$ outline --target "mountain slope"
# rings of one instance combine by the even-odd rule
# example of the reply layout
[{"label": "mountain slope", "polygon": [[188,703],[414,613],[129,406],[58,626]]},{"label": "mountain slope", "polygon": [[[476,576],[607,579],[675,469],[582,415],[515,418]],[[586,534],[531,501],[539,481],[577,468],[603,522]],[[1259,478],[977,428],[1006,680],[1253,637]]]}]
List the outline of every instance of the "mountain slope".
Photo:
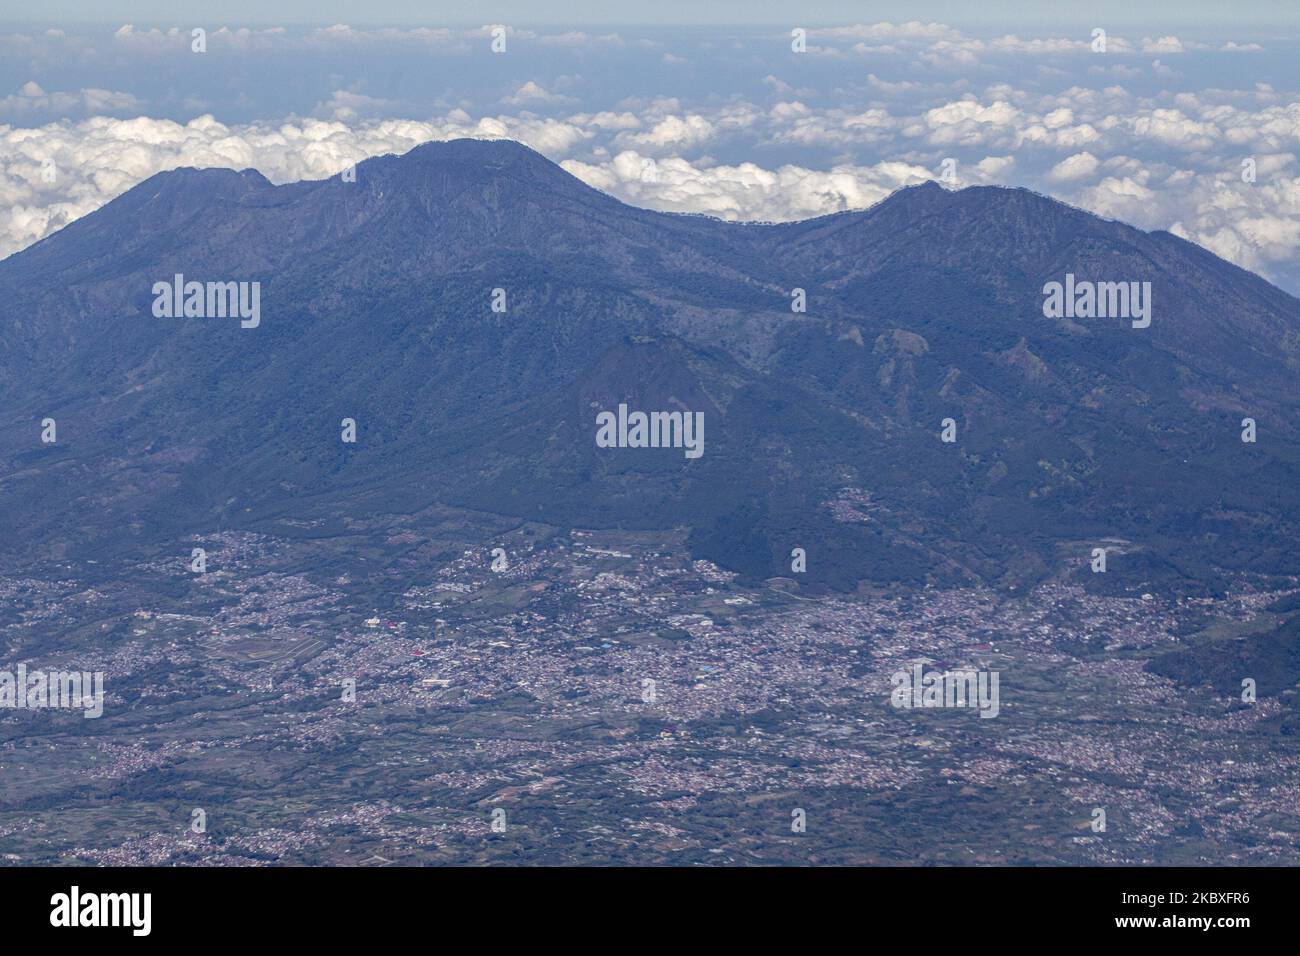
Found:
[{"label": "mountain slope", "polygon": [[[185,170],[157,175],[78,223],[0,263],[0,547],[25,557],[82,556],[152,536],[179,536],[306,515],[334,518],[451,503],[570,525],[689,528],[695,551],[755,579],[788,572],[791,547],[809,550],[807,582],[847,588],[859,581],[1020,581],[1077,567],[1100,538],[1125,539],[1106,582],[1125,589],[1177,578],[1214,582],[1232,568],[1300,573],[1292,552],[1299,501],[1300,302],[1180,239],[1108,222],[1020,189],[911,187],[869,210],[780,225],[738,224],[637,210],[589,188],[518,143],[456,140],[361,163],[355,184],[336,179],[275,187],[253,171]],[[597,448],[596,413],[618,407],[704,412],[705,454],[690,460],[678,449]],[[1081,279],[1151,283],[1152,324],[1139,330],[1126,319],[1045,319],[1042,287],[1071,273]],[[154,318],[152,286],[178,273],[196,281],[261,282],[261,324],[243,329],[236,318]],[[1259,442],[1240,442],[1241,418],[1258,419]],[[357,420],[358,442],[340,442],[341,419]],[[40,421],[57,420],[58,443],[42,444]],[[806,290],[807,312],[791,312],[792,289]],[[939,440],[943,419],[956,420],[957,442]],[[493,289],[505,289],[507,312],[492,312]]]}]

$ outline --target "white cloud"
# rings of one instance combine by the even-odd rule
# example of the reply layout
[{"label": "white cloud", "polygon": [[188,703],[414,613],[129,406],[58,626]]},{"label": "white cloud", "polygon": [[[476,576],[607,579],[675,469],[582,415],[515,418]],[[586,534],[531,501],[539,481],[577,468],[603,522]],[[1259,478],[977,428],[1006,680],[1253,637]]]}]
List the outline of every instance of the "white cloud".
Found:
[{"label": "white cloud", "polygon": [[[148,118],[126,120],[98,117],[75,123],[63,122],[25,129],[0,126],[0,256],[8,255],[95,209],[155,173],[183,166],[257,169],[275,183],[325,178],[369,156],[404,152],[424,141],[457,138],[516,138],[550,155],[564,155],[590,133],[566,122],[530,117],[483,117],[476,120],[460,110],[428,122],[396,119],[363,122],[356,125],[317,119],[300,119],[280,123],[227,126],[206,115],[184,124]],[[53,165],[54,183],[46,182],[41,172],[47,162]]]},{"label": "white cloud", "polygon": [[72,113],[90,114],[141,110],[145,104],[130,93],[91,88],[83,88],[76,92],[47,92],[34,81],[29,81],[22,86],[18,92],[0,99],[0,116],[20,120],[35,113],[55,112],[65,116]]},{"label": "white cloud", "polygon": [[1221,132],[1215,124],[1196,120],[1184,114],[1181,110],[1157,108],[1131,119],[1132,131],[1139,137],[1158,141],[1164,145],[1190,149],[1208,149],[1213,147]]},{"label": "white cloud", "polygon": [[752,163],[706,166],[693,164],[682,158],[656,159],[628,149],[605,163],[591,164],[567,159],[560,165],[584,182],[633,204],[664,211],[700,212],[731,220],[793,220],[871,206],[900,187],[932,178],[928,169],[902,162],[882,162],[869,167],[843,165],[823,172],[789,164],[771,170]]},{"label": "white cloud", "polygon": [[1151,53],[1164,54],[1185,52],[1185,48],[1181,40],[1175,36],[1166,36],[1154,40],[1148,39],[1142,40],[1141,49],[1143,53]]},{"label": "white cloud", "polygon": [[[780,218],[854,206],[901,182],[886,173],[906,168],[909,176],[929,176],[941,157],[983,148],[985,156],[962,158],[962,169],[978,181],[1006,181],[1025,148],[1060,152],[1039,181],[1068,191],[1061,197],[1112,217],[1163,228],[1173,223],[1240,258],[1252,247],[1259,262],[1273,261],[1291,232],[1261,216],[1289,220],[1287,209],[1239,211],[1254,224],[1234,229],[1231,210],[1189,198],[1203,183],[1237,171],[1242,155],[1255,155],[1261,179],[1281,174],[1295,158],[1285,147],[1300,138],[1300,103],[1236,106],[1237,93],[1178,94],[1167,107],[1136,99],[1121,88],[1071,89],[1046,97],[999,85],[984,101],[971,95],[899,117],[884,109],[818,109],[798,99],[783,99],[764,109],[737,100],[704,112],[690,112],[672,97],[628,103],[624,109],[553,118],[524,114],[473,117],[461,109],[424,121],[386,119],[390,102],[340,90],[317,108],[317,119],[228,127],[206,116],[185,124],[153,119],[118,120],[107,117],[30,129],[0,128],[0,160],[5,170],[0,250],[9,252],[99,205],[149,174],[179,165],[254,166],[276,181],[323,177],[370,154],[403,151],[424,140],[459,137],[516,138],[559,160],[584,149],[586,158],[570,167],[633,202],[735,217]],[[763,142],[852,150],[868,145],[879,158],[874,164],[831,163],[829,170],[790,165],[771,170],[750,164],[689,163],[679,157],[725,134],[751,134]],[[662,179],[653,185],[627,173],[627,157],[657,158]],[[1176,166],[1142,155],[1153,147],[1176,148],[1198,160]],[[57,189],[40,182],[40,160],[53,157],[61,173]],[[518,99],[533,102],[551,94],[533,80],[519,88]],[[30,82],[13,97],[36,101],[51,94]],[[1248,97],[1276,97],[1272,90],[1257,90]]]},{"label": "white cloud", "polygon": [[801,102],[777,103],[768,113],[771,140],[775,143],[845,147],[883,142],[889,139],[899,127],[899,121],[885,110],[877,108],[859,112],[852,112],[836,109],[814,112]]},{"label": "white cloud", "polygon": [[895,25],[890,22],[878,22],[874,24],[860,24],[841,27],[809,30],[809,36],[829,40],[857,40],[940,39],[959,37],[959,32],[947,25],[938,23],[922,23],[918,21],[911,21]]},{"label": "white cloud", "polygon": [[922,119],[928,141],[935,145],[966,145],[1015,143],[1016,128],[1022,116],[1021,111],[1005,101],[1000,100],[986,106],[973,99],[963,99],[926,111]]},{"label": "white cloud", "polygon": [[594,114],[589,113],[575,114],[569,118],[569,122],[580,127],[591,127],[599,130],[608,131],[626,130],[641,128],[642,122],[634,113],[627,111],[620,112],[602,111]]},{"label": "white cloud", "polygon": [[712,123],[699,114],[669,115],[655,123],[652,128],[642,133],[622,133],[619,138],[622,142],[659,151],[671,149],[691,148],[707,141],[715,135],[715,128]]},{"label": "white cloud", "polygon": [[1073,155],[1056,164],[1049,173],[1049,178],[1055,181],[1069,181],[1088,178],[1094,175],[1100,165],[1099,159],[1089,152],[1085,151]]},{"label": "white cloud", "polygon": [[[328,26],[299,29],[272,27],[255,29],[220,26],[205,27],[208,50],[214,52],[224,48],[267,51],[375,48],[406,45],[438,48],[440,52],[468,52],[482,47],[492,36],[492,25],[471,29],[456,29],[441,27],[356,27],[341,23]],[[115,31],[112,38],[116,47],[138,53],[190,52],[192,26],[141,29],[132,24],[124,24]],[[552,33],[520,29],[504,25],[507,41],[522,41],[557,47],[605,46],[622,47],[626,42],[616,33],[599,35],[575,31]],[[47,31],[43,38],[48,43],[68,43],[76,40],[59,31]]]},{"label": "white cloud", "polygon": [[375,117],[392,114],[397,104],[393,101],[369,96],[348,91],[336,90],[326,102],[317,105],[313,112],[315,116],[345,123],[352,123],[364,117]]},{"label": "white cloud", "polygon": [[600,35],[594,35],[578,31],[572,31],[560,34],[534,34],[537,40],[543,44],[567,46],[587,46],[599,44],[604,44],[619,47],[624,46],[625,42],[619,34],[615,33]]},{"label": "white cloud", "polygon": [[1009,156],[1001,157],[986,157],[974,165],[978,175],[979,181],[984,183],[995,182],[1002,182],[1015,166],[1016,162],[1014,157]]},{"label": "white cloud", "polygon": [[519,87],[515,93],[502,100],[509,105],[542,104],[557,104],[573,102],[572,98],[549,92],[536,82],[529,80]]}]

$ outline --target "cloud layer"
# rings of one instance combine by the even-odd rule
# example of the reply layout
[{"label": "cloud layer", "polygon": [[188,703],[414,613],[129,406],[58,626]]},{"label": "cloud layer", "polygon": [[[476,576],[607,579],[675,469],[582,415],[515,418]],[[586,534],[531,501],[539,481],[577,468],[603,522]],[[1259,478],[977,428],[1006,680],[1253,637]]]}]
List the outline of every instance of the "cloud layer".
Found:
[{"label": "cloud layer", "polygon": [[[58,31],[0,38],[0,52],[20,52],[33,71],[0,97],[0,202],[0,256],[34,242],[159,171],[180,166],[255,167],[275,182],[326,177],[368,156],[404,151],[426,140],[461,137],[518,138],[589,184],[640,206],[738,219],[786,220],[869,206],[898,188],[955,169],[958,183],[1026,185],[1108,217],[1173,231],[1294,290],[1300,289],[1300,93],[1270,85],[1273,50],[1248,38],[1130,37],[1107,36],[1103,54],[1092,37],[972,37],[941,23],[877,23],[807,31],[807,53],[793,53],[789,35],[760,32],[732,39],[505,30],[510,54],[496,57],[487,49],[493,30],[323,28],[207,31],[208,59],[191,54],[191,29],[122,27],[98,41]],[[220,122],[213,67],[268,70],[288,55],[298,64],[362,64],[363,80],[335,74],[300,110],[245,122]],[[136,73],[106,71],[102,86],[59,85],[39,68],[43,56],[56,63],[62,49],[92,64],[130,53],[196,73],[195,88],[181,100],[128,83]],[[402,55],[477,73],[466,91],[429,101],[397,72],[383,90],[368,80]],[[628,63],[638,70],[637,94],[627,95]],[[672,90],[674,95],[644,96],[645,86]]]}]

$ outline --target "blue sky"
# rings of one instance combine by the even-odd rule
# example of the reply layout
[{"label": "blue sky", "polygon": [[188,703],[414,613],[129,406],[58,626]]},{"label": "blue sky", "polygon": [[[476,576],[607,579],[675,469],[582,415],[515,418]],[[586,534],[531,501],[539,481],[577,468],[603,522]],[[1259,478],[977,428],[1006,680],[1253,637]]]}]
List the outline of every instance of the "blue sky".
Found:
[{"label": "blue sky", "polygon": [[1094,0],[1088,3],[1034,3],[1023,0],[913,0],[907,3],[808,0],[798,3],[775,0],[658,0],[654,3],[634,3],[611,0],[496,0],[486,3],[450,3],[425,0],[373,0],[362,5],[346,0],[235,0],[47,0],[15,10],[5,18],[25,22],[169,22],[176,19],[216,18],[244,23],[313,24],[328,22],[401,25],[432,23],[475,25],[488,20],[526,24],[576,25],[784,24],[794,18],[814,26],[886,20],[939,20],[956,25],[1012,29],[1032,24],[1092,24],[1099,19],[1127,26],[1150,26],[1175,19],[1184,26],[1258,24],[1268,26],[1296,22],[1296,4],[1290,0],[1259,0],[1246,4],[1207,0],[1150,0],[1144,4],[1123,0]]},{"label": "blue sky", "polygon": [[[1144,228],[1169,228],[1295,291],[1300,290],[1300,70],[1300,17],[1285,3],[1092,4],[1087,19],[1020,4],[547,4],[456,5],[405,4],[75,3],[55,1],[17,11],[29,19],[0,26],[0,255],[9,253],[86,213],[154,172],[180,165],[256,167],[276,182],[328,176],[368,155],[403,151],[427,139],[461,136],[509,137],[527,142],[587,182],[637,205],[745,219],[793,219],[870,205],[902,186],[938,176],[944,160],[955,160],[957,184],[1023,185]],[[713,27],[690,22],[704,11],[746,23]],[[505,29],[505,53],[490,49],[493,24]],[[808,30],[805,51],[791,49],[794,27]],[[193,51],[194,29],[206,31],[204,52]],[[1096,49],[1092,29],[1106,29],[1105,50]]]}]

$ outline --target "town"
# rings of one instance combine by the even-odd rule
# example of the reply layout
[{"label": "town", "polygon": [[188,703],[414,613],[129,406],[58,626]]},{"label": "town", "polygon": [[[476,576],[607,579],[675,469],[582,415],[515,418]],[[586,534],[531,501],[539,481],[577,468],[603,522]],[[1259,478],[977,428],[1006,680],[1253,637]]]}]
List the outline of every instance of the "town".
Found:
[{"label": "town", "polygon": [[[1031,863],[1298,862],[1300,750],[1275,729],[1294,692],[1246,703],[1151,673],[1146,662],[1181,645],[1189,627],[1260,628],[1279,594],[1245,589],[1232,599],[1099,596],[1070,581],[1045,582],[1026,595],[983,588],[804,594],[795,574],[753,588],[685,551],[681,537],[663,533],[561,529],[448,510],[350,526],[345,534],[219,532],[124,568],[64,564],[43,574],[0,578],[8,664],[104,672],[103,717],[91,722],[60,711],[0,711],[0,859],[11,863],[192,864],[634,861],[643,862]],[[893,707],[893,675],[918,671],[999,673],[1000,710]],[[848,493],[832,505],[857,521],[869,499]],[[206,573],[190,571],[190,548],[206,549]],[[806,814],[806,832],[791,831],[794,810]]]}]

